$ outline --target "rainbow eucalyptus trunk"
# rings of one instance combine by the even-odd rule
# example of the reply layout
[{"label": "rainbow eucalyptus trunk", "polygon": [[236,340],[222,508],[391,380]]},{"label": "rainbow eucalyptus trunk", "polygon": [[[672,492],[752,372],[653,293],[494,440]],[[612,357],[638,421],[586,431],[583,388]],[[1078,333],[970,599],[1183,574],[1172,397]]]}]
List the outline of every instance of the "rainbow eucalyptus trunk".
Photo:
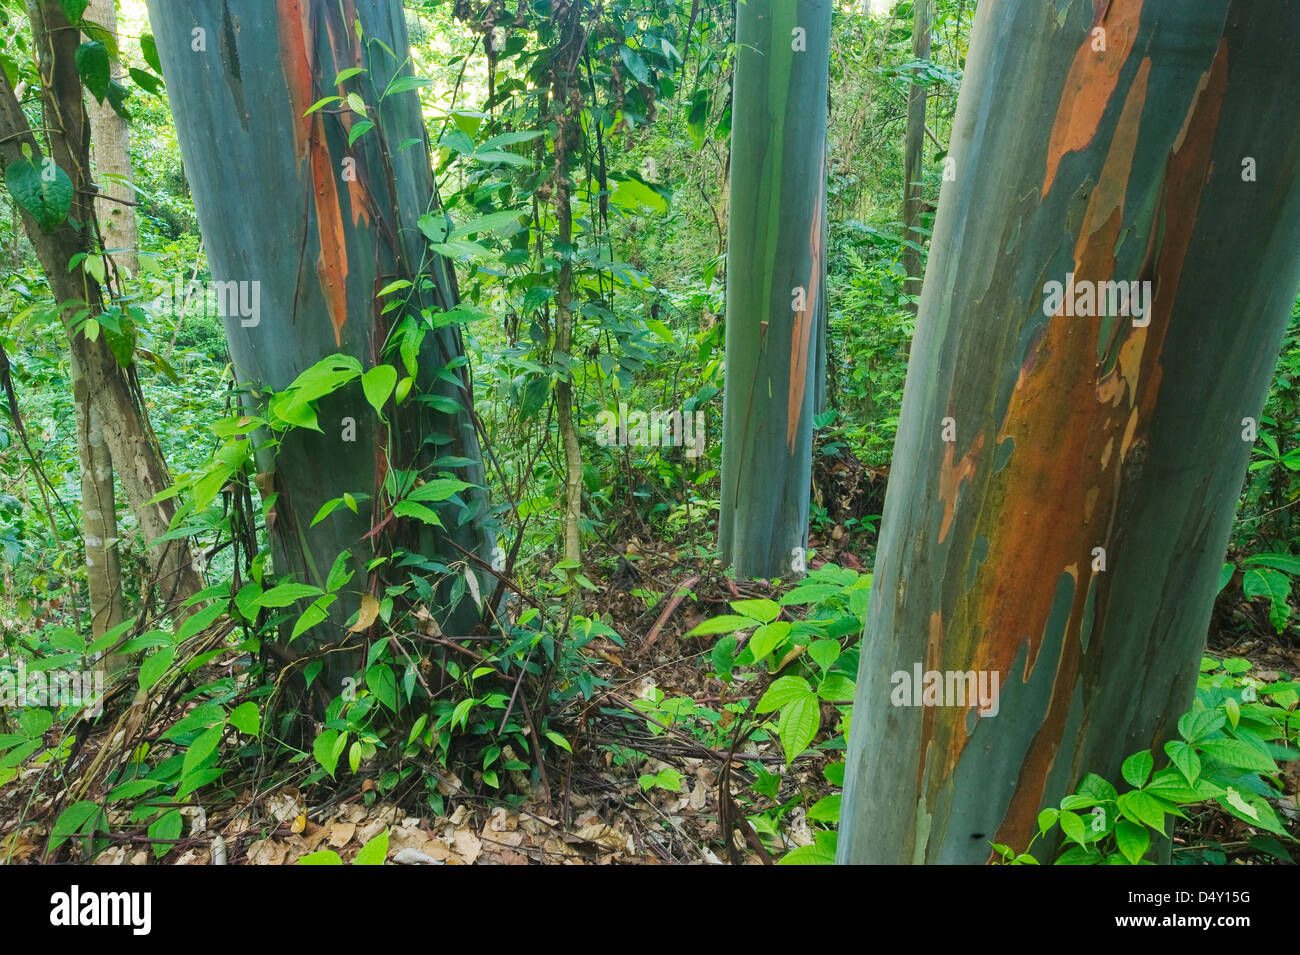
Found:
[{"label": "rainbow eucalyptus trunk", "polygon": [[[1286,68],[1300,11],[1296,2],[993,0],[980,5],[954,128],[955,180],[944,188],[909,368],[857,685],[839,853],[842,863],[979,863],[990,858],[990,841],[1023,849],[1034,835],[1039,808],[1055,804],[1089,771],[1117,781],[1125,756],[1163,743],[1190,704],[1219,572],[1250,450],[1242,420],[1259,416],[1300,276],[1300,74]],[[901,705],[917,669],[997,674],[1000,692],[988,707]]]},{"label": "rainbow eucalyptus trunk", "polygon": [[[238,381],[253,388],[281,390],[318,360],[338,352],[356,358],[367,369],[382,361],[389,332],[403,317],[423,311],[434,319],[457,304],[454,274],[446,260],[431,253],[419,219],[430,213],[441,223],[419,97],[401,78],[411,74],[403,6],[396,0],[151,0],[149,8],[214,281],[239,284],[240,309],[225,308],[224,324]],[[350,549],[358,576],[331,609],[331,621],[310,633],[317,641],[341,637],[341,626],[357,609],[369,557],[401,547],[445,565],[464,560],[460,547],[490,560],[484,493],[464,494],[468,512],[441,507],[445,533],[409,517],[394,518],[382,489],[387,469],[446,471],[478,486],[484,482],[461,340],[456,325],[447,325],[423,337],[414,385],[401,405],[384,404],[387,426],[371,407],[358,380],[318,402],[320,432],[299,428],[289,431],[275,452],[259,452],[260,485],[278,494],[270,529],[277,571],[322,587],[338,553]],[[479,618],[473,601],[467,596],[453,608],[433,607],[446,631],[465,633]],[[309,526],[321,505],[348,492],[372,495],[357,515],[341,507],[314,527]],[[434,579],[440,569],[417,563],[400,571]],[[408,306],[381,315],[384,303],[410,295]],[[380,291],[402,279],[412,287],[381,296]],[[312,105],[330,95],[345,98],[311,112]],[[406,359],[392,358],[402,378]]]},{"label": "rainbow eucalyptus trunk", "polygon": [[734,82],[727,280],[726,372],[721,507],[719,534],[723,559],[742,577],[786,576],[804,570],[811,472],[812,424],[815,403],[824,274],[825,150],[831,0],[748,0],[737,11],[738,60]]}]

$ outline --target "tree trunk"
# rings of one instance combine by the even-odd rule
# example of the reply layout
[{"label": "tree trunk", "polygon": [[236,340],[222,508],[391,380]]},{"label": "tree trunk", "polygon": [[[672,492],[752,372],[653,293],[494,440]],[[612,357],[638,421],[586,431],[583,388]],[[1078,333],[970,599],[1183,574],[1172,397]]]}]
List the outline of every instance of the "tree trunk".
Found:
[{"label": "tree trunk", "polygon": [[[87,100],[96,183],[108,198],[96,200],[95,206],[105,250],[116,269],[135,275],[138,271],[138,229],[134,211],[136,196],[131,186],[134,176],[130,152],[129,124],[107,102],[101,103],[88,95]],[[116,0],[91,0],[84,14],[85,18],[117,36]],[[120,63],[114,60],[111,64],[112,79],[121,82],[123,75]]]},{"label": "tree trunk", "polygon": [[[106,446],[150,554],[153,577],[167,606],[196,592],[202,584],[191,566],[188,547],[181,541],[152,543],[169,531],[175,502],[148,503],[172,483],[130,373],[118,364],[102,335],[92,342],[72,323],[79,308],[88,307],[91,319],[103,312],[102,290],[96,280],[82,268],[68,269],[73,257],[91,251],[93,231],[87,227],[95,214],[90,199],[88,128],[81,81],[74,62],[81,35],[69,23],[58,0],[31,0],[28,5],[41,77],[41,113],[50,148],[48,157],[69,176],[75,189],[70,215],[59,227],[46,231],[25,208],[20,210],[24,228],[36,252],[67,331],[71,354],[98,421]],[[23,147],[29,148],[34,163],[41,166],[46,157],[6,76],[0,70],[0,156],[7,166],[23,159]]]},{"label": "tree trunk", "polygon": [[[1300,127],[1294,120],[1300,74],[1285,68],[1300,12],[1295,2],[1120,0],[1094,6],[1058,0],[996,0],[980,5],[954,129],[956,181],[945,185],[904,396],[857,686],[839,851],[843,863],[977,863],[990,858],[989,842],[1027,846],[1040,808],[1055,804],[1089,771],[1115,780],[1126,755],[1162,743],[1191,702],[1201,649],[1250,448],[1242,420],[1259,416],[1300,277]],[[890,705],[915,669],[984,672],[1001,687],[986,715],[952,697],[944,707]],[[1107,304],[1104,317],[1090,317],[1080,282],[1151,282],[1143,308]]]},{"label": "tree trunk", "polygon": [[[445,258],[431,254],[425,233],[449,224],[437,201],[419,98],[413,88],[381,96],[395,78],[411,76],[402,4],[396,0],[201,0],[184,4],[152,0],[148,4],[174,112],[179,140],[214,279],[237,284],[247,309],[225,309],[224,323],[237,379],[244,386],[281,391],[318,360],[342,352],[369,368],[383,362],[392,329],[424,327],[420,311],[435,319],[458,303],[455,275]],[[409,396],[395,408],[386,403],[387,425],[370,407],[358,381],[318,400],[319,432],[299,427],[286,432],[278,448],[258,450],[259,486],[278,495],[270,528],[276,571],[323,588],[336,556],[348,549],[357,580],[330,609],[330,620],[310,634],[318,641],[339,640],[365,589],[383,595],[365,564],[372,558],[400,548],[447,565],[464,559],[460,548],[490,561],[485,482],[472,415],[472,394],[458,326],[446,324],[425,334],[417,351],[397,362],[407,375],[418,364]],[[383,484],[389,469],[449,472],[481,488],[463,496],[467,511],[443,510],[445,530],[394,513]],[[467,634],[480,617],[469,596],[448,607],[455,570],[438,578],[438,620],[446,632]],[[314,527],[309,526],[322,504],[350,492],[372,495],[358,515],[342,507]],[[399,279],[411,282],[406,306],[382,315],[379,291]],[[344,100],[307,113],[323,96],[351,94],[363,100],[364,117]],[[407,573],[433,577],[439,571],[418,565]],[[335,85],[339,72],[366,69]]]},{"label": "tree trunk", "polygon": [[100,417],[90,398],[86,379],[74,352],[70,357],[71,377],[76,418],[78,453],[81,471],[80,480],[83,539],[93,637],[98,637],[123,620],[123,610],[113,474],[111,458],[106,446]]},{"label": "tree trunk", "polygon": [[[906,128],[903,209],[904,238],[918,245],[923,245],[924,235],[916,230],[924,203],[924,158],[927,85],[914,79],[909,92]],[[929,61],[931,42],[932,0],[913,0],[912,60]],[[902,254],[902,264],[906,273],[905,288],[908,294],[915,295],[921,293],[923,269],[920,250],[904,244]]]},{"label": "tree trunk", "polygon": [[734,83],[727,281],[726,373],[721,502],[719,536],[723,560],[744,577],[788,576],[804,569],[811,472],[812,429],[824,247],[826,110],[831,0],[751,0],[737,9],[738,58]]}]

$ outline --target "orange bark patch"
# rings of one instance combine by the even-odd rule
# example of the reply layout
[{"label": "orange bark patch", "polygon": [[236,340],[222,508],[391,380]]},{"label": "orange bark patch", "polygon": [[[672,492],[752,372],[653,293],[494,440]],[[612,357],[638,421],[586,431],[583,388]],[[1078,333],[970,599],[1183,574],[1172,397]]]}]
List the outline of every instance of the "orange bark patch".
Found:
[{"label": "orange bark patch", "polygon": [[[1096,358],[1094,341],[1072,341],[1072,330],[1087,330],[1087,320],[1054,318],[1049,333],[1064,357],[1050,362],[1044,377],[1016,388],[1003,432],[1022,432],[1038,423],[1056,429],[1058,464],[1054,470],[1045,458],[1012,461],[1018,472],[1010,484],[1019,492],[1039,481],[1046,494],[1030,494],[1032,507],[1006,511],[1014,516],[982,568],[997,574],[1014,554],[1031,556],[1038,566],[1091,567],[1091,547],[1106,546],[1125,476],[1125,464],[1136,446],[1145,442],[1147,425],[1155,409],[1161,378],[1160,356],[1173,316],[1173,306],[1206,180],[1227,80],[1227,47],[1222,42],[1201,93],[1195,99],[1166,165],[1159,204],[1165,226],[1158,249],[1153,239],[1143,271],[1152,275],[1155,288],[1146,326],[1127,328],[1114,369],[1104,375],[1083,373],[1085,365]],[[1089,578],[1078,576],[1047,713],[1029,749],[997,840],[1023,846],[1032,836],[1047,777],[1059,748],[1082,665],[1081,625]],[[1084,222],[1096,229],[1082,232],[1076,250],[1076,272],[1087,277],[1106,278],[1123,212],[1106,180],[1130,169],[1141,105],[1136,82]],[[999,616],[1000,608],[1018,607],[1016,616],[1032,622],[1031,644],[1036,654],[1055,594],[1048,588],[1017,588],[1014,575],[1004,574],[981,603],[980,618],[990,622],[997,660],[1009,660],[1019,639]],[[1104,625],[1104,576],[1099,581],[1098,624]],[[1033,511],[1039,516],[1033,522],[1013,518]]]},{"label": "orange bark patch", "polygon": [[940,473],[940,495],[944,508],[938,540],[941,544],[946,537],[955,514],[957,499],[962,484],[974,474],[984,440],[984,433],[980,432],[960,461],[954,464],[956,442],[946,442],[945,454]]},{"label": "orange bark patch", "polygon": [[308,11],[300,0],[277,0],[277,14],[282,65],[289,93],[296,155],[301,165],[306,159],[314,201],[320,252],[315,265],[337,344],[341,346],[341,332],[346,320],[346,284],[348,273],[346,242],[336,178],[342,169],[330,155],[320,111],[304,116],[314,101],[315,79],[319,67],[311,45],[313,36]]},{"label": "orange bark patch", "polygon": [[1117,84],[1120,71],[1129,56],[1137,33],[1143,4],[1142,0],[1112,0],[1093,25],[1105,30],[1106,50],[1095,50],[1091,29],[1077,51],[1065,84],[1049,141],[1045,177],[1041,193],[1045,197],[1050,190],[1060,163],[1066,153],[1081,149],[1092,141]]},{"label": "orange bark patch", "polygon": [[[810,276],[805,286],[804,307],[796,314],[792,328],[790,373],[787,415],[787,445],[789,453],[794,454],[802,414],[810,359],[809,353],[812,328],[817,316],[817,304],[820,291],[821,273],[824,251],[822,247],[823,219],[825,197],[817,200],[810,228],[809,245],[811,260]],[[818,168],[824,168],[824,149]]]}]

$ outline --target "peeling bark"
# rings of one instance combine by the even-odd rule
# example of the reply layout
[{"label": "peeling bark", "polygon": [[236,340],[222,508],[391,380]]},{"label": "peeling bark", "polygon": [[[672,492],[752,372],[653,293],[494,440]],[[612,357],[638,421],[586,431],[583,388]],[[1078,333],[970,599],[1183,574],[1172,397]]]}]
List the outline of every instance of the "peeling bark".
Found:
[{"label": "peeling bark", "polygon": [[[1093,6],[1035,0],[998,0],[980,6],[952,140],[958,180],[945,184],[906,385],[860,666],[841,830],[841,862],[985,862],[992,840],[1023,849],[1036,831],[1036,816],[1091,771],[1115,780],[1125,756],[1162,743],[1191,701],[1217,580],[1251,446],[1241,439],[1242,418],[1259,416],[1300,277],[1300,127],[1293,121],[1300,76],[1281,68],[1300,10],[1294,2],[1115,0]],[[997,672],[1002,686],[997,716],[980,717],[968,706],[891,706],[891,674],[920,662],[930,669]],[[1144,314],[1085,313],[1109,282],[1150,283]],[[1079,291],[1054,309],[1049,282]],[[1245,156],[1258,162],[1258,178],[1242,175]],[[1034,851],[1045,861],[1054,846],[1038,843]]]}]

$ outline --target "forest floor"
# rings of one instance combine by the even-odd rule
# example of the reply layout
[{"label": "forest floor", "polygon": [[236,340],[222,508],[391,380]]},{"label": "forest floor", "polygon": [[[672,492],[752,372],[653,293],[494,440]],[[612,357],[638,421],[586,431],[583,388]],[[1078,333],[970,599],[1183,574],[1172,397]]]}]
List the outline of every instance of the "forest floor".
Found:
[{"label": "forest floor", "polygon": [[[625,645],[601,637],[586,645],[591,671],[602,683],[589,699],[576,695],[554,718],[578,728],[573,755],[548,762],[538,779],[511,772],[508,789],[527,796],[514,808],[496,803],[452,774],[439,774],[439,789],[455,811],[440,817],[431,815],[419,784],[380,798],[375,780],[362,773],[355,782],[297,788],[310,763],[282,769],[273,776],[240,781],[223,802],[208,795],[181,808],[186,830],[173,839],[152,837],[124,811],[110,810],[109,846],[93,855],[94,864],[292,864],[312,853],[331,849],[347,864],[372,839],[387,831],[387,861],[411,864],[574,864],[771,863],[787,849],[814,841],[803,808],[832,792],[822,769],[843,754],[812,747],[786,768],[777,740],[761,729],[742,740],[736,732],[745,687],[725,684],[712,674],[709,656],[714,638],[685,636],[697,623],[727,610],[730,599],[780,596],[762,583],[739,585],[712,560],[683,560],[674,545],[637,540],[628,549],[637,559],[618,559],[581,612],[608,621]],[[0,862],[42,862],[50,827],[69,797],[49,770],[36,765],[0,792]],[[1217,604],[1206,650],[1217,655],[1246,657],[1265,681],[1300,671],[1300,649],[1270,629],[1264,610],[1231,596],[1228,588]],[[1176,862],[1271,862],[1291,858],[1276,838],[1253,836],[1241,821],[1211,806],[1174,828]],[[869,563],[871,537],[848,533],[838,523],[815,544],[819,559],[862,570]],[[846,466],[821,480],[823,504],[833,516],[878,506],[882,488],[873,488],[869,499],[832,501],[848,485],[863,485],[863,474]],[[67,779],[94,760],[114,722],[111,709],[74,751]],[[1300,836],[1300,762],[1284,766],[1283,816]],[[661,721],[661,710],[640,701],[687,700],[690,719]],[[762,838],[744,819],[768,813],[786,848]],[[83,844],[73,839],[57,852],[58,861],[88,861]],[[831,737],[836,711],[827,704],[819,743]],[[776,799],[749,789],[761,768]],[[650,605],[633,590],[664,594]]]}]

